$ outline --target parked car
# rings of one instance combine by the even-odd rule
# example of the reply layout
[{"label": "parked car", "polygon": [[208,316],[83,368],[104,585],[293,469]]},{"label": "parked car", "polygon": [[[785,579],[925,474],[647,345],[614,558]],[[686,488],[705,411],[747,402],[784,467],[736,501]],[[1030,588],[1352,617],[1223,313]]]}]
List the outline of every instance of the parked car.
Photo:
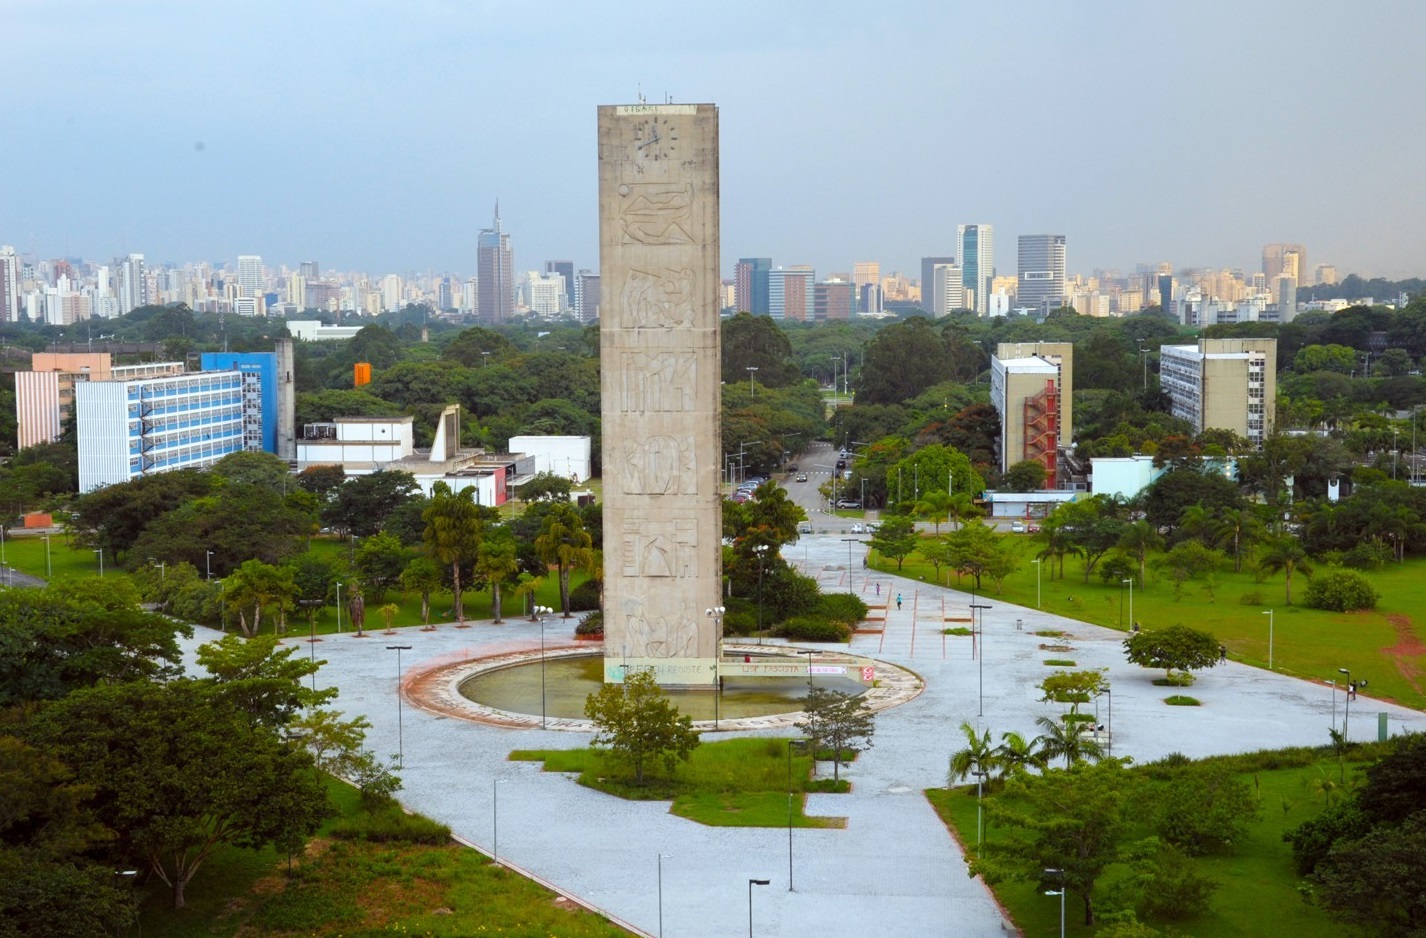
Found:
[{"label": "parked car", "polygon": [[798,533],[803,534],[808,534],[813,533],[813,528],[810,521],[803,521],[798,524]]},{"label": "parked car", "polygon": [[842,499],[837,501],[836,508],[841,509],[856,509],[862,507],[859,501],[851,499]]},{"label": "parked car", "polygon": [[798,471],[799,467],[797,463],[793,463],[788,465],[786,471],[790,473]]},{"label": "parked car", "polygon": [[1026,527],[1027,534],[1036,534],[1040,533],[1041,529],[1039,525],[1035,523],[1028,523]]},{"label": "parked car", "polygon": [[1011,526],[1011,533],[1025,533],[1026,527],[1024,523],[1020,521],[1014,521]]}]

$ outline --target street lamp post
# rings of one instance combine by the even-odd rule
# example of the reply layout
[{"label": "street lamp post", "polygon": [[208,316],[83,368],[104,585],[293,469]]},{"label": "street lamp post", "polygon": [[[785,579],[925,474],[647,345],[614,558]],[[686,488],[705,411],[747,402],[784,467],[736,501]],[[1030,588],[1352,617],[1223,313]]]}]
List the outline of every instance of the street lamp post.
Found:
[{"label": "street lamp post", "polygon": [[99,576],[103,578],[103,548],[94,550],[98,559],[99,572]]},{"label": "street lamp post", "polygon": [[1268,609],[1263,614],[1269,616],[1269,669],[1274,670],[1273,657],[1273,644],[1274,622],[1274,610]]},{"label": "street lamp post", "polygon": [[1107,750],[1109,758],[1112,758],[1113,735],[1112,716],[1112,689],[1106,685],[1101,692],[1108,697],[1108,731],[1109,737]]},{"label": "street lamp post", "polygon": [[794,653],[802,655],[807,655],[807,665],[806,670],[808,687],[810,691],[812,685],[812,674],[811,670],[812,664],[812,659],[817,653],[817,649],[793,649]]},{"label": "street lamp post", "polygon": [[715,710],[715,732],[719,727],[720,718],[721,680],[721,665],[723,634],[722,620],[726,612],[725,606],[717,606],[706,609],[706,616],[714,619],[716,632],[715,657],[715,684],[714,688]]},{"label": "street lamp post", "polygon": [[[861,543],[860,539],[850,537],[841,539],[848,544],[848,586],[849,592],[855,594],[853,558],[853,549],[852,545],[855,543]],[[865,575],[863,587],[865,587]]]},{"label": "street lamp post", "polygon": [[497,864],[499,863],[498,854],[498,786],[503,783],[504,779],[494,779],[492,783],[493,803],[493,839],[492,860]]},{"label": "street lamp post", "polygon": [[206,574],[205,578],[208,580],[212,580],[211,567],[211,559],[214,553],[212,550],[205,550],[205,564]]},{"label": "street lamp post", "polygon": [[983,770],[973,770],[972,774],[977,777],[977,857],[982,857],[982,849],[984,828],[983,821],[983,783],[989,772]]},{"label": "street lamp post", "polygon": [[1345,744],[1349,739],[1349,730],[1350,704],[1352,700],[1354,684],[1352,683],[1350,670],[1346,668],[1338,668],[1339,673],[1346,675],[1347,681],[1346,685],[1345,704],[1342,738]]},{"label": "street lamp post", "polygon": [[758,639],[758,644],[761,645],[763,640],[762,630],[763,608],[763,591],[762,587],[763,581],[764,559],[765,554],[768,549],[768,545],[759,545],[753,548],[758,560],[758,615],[757,619]]},{"label": "street lamp post", "polygon": [[754,886],[765,886],[770,885],[770,879],[756,879],[750,878],[748,882],[749,937],[752,938],[753,934],[753,914],[752,895]]},{"label": "street lamp post", "polygon": [[755,375],[759,368],[758,366],[746,366],[746,370],[749,372],[750,378],[750,397],[755,397]]},{"label": "street lamp post", "polygon": [[[973,600],[969,607],[972,611],[973,629],[977,636],[978,680],[978,716],[983,716],[983,672],[984,650],[984,611],[991,609],[990,605],[977,603],[973,593]],[[976,622],[979,618],[979,629],[976,628]],[[976,610],[980,611],[978,617]]]},{"label": "street lamp post", "polygon": [[1134,622],[1133,607],[1133,578],[1122,580],[1123,583],[1127,583],[1129,587],[1129,615],[1131,630]]},{"label": "street lamp post", "polygon": [[342,608],[340,595],[343,584],[339,581],[335,583],[336,595],[337,633],[340,634],[342,630],[341,621],[341,612]]},{"label": "street lamp post", "polygon": [[397,652],[397,684],[396,688],[398,709],[398,768],[404,768],[404,738],[403,709],[401,689],[401,652],[413,648],[409,645],[386,646],[386,650],[393,650]]},{"label": "street lamp post", "polygon": [[1031,561],[1035,566],[1036,570],[1037,590],[1037,609],[1042,609],[1041,575],[1042,563],[1041,559],[1036,558]]},{"label": "street lamp post", "polygon": [[47,579],[52,578],[52,563],[51,559],[50,534],[43,534],[41,536],[45,543],[46,557],[46,575]]},{"label": "street lamp post", "polygon": [[659,853],[657,854],[658,876],[658,934],[659,938],[663,937],[662,918],[662,860],[672,858],[672,855],[666,855]]},{"label": "street lamp post", "polygon": [[1058,896],[1060,900],[1060,937],[1065,938],[1065,897],[1067,890],[1064,869],[1045,869],[1046,878],[1057,879],[1059,884],[1059,890],[1045,890],[1045,896]]},{"label": "street lamp post", "polygon": [[541,722],[542,728],[546,728],[547,724],[546,681],[545,618],[553,612],[553,608],[536,605],[533,610],[534,615],[538,617],[540,625],[541,699]]}]

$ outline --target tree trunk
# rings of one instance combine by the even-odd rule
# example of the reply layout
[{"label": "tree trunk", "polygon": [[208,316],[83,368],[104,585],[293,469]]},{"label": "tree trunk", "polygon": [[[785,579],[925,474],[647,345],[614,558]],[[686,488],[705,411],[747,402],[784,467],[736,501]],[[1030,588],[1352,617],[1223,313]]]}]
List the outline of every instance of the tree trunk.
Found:
[{"label": "tree trunk", "polygon": [[492,599],[494,623],[498,624],[502,623],[502,595],[499,582],[492,582]]},{"label": "tree trunk", "polygon": [[573,571],[566,566],[568,565],[561,564],[559,572],[559,579],[563,618],[570,618],[569,603],[569,579]]},{"label": "tree trunk", "polygon": [[453,596],[454,600],[456,617],[458,625],[463,626],[465,621],[464,615],[460,574],[459,562],[452,563],[453,585]]},{"label": "tree trunk", "polygon": [[430,592],[424,589],[421,594],[421,612],[424,625],[429,625],[430,597]]},{"label": "tree trunk", "polygon": [[1083,897],[1085,926],[1093,926],[1094,922],[1094,918],[1092,900],[1091,894],[1087,891]]}]

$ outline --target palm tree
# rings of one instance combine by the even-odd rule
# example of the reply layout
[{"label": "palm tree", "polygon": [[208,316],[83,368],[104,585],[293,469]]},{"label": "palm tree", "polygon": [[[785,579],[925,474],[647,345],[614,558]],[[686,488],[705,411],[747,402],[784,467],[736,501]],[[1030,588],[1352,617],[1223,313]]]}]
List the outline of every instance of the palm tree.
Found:
[{"label": "palm tree", "polygon": [[1138,560],[1140,574],[1139,579],[1141,586],[1146,585],[1145,575],[1147,553],[1164,547],[1164,540],[1150,523],[1143,519],[1126,525],[1117,545]]},{"label": "palm tree", "polygon": [[951,498],[948,504],[949,516],[955,528],[962,520],[983,517],[984,510],[974,504],[974,500],[970,493],[964,492],[957,492]]},{"label": "palm tree", "polygon": [[1068,723],[1042,716],[1035,722],[1046,731],[1034,740],[1037,756],[1046,763],[1063,756],[1066,769],[1080,761],[1097,760],[1103,757],[1102,747],[1094,740],[1082,735],[1079,723]]},{"label": "palm tree", "polygon": [[1001,735],[1002,743],[995,749],[996,763],[1000,770],[1000,780],[1026,772],[1030,767],[1043,767],[1043,762],[1034,748],[1034,741],[1025,739],[1022,735],[1014,732],[1006,732]]},{"label": "palm tree", "polygon": [[1211,513],[1201,504],[1186,506],[1181,512],[1178,526],[1180,532],[1204,542],[1214,522]]},{"label": "palm tree", "polygon": [[535,538],[534,546],[542,561],[549,565],[557,565],[563,617],[570,618],[569,590],[570,575],[577,569],[591,569],[594,559],[592,536],[585,529],[577,511],[566,503],[557,506],[545,516],[542,533]]},{"label": "palm tree", "polygon": [[1074,543],[1072,535],[1059,525],[1048,525],[1044,526],[1043,535],[1046,545],[1037,556],[1043,561],[1048,559],[1051,563],[1052,575],[1056,559],[1058,562],[1060,579],[1064,577],[1064,559],[1066,555],[1083,556],[1083,549]]},{"label": "palm tree", "polygon": [[948,784],[954,784],[975,773],[989,773],[997,764],[996,748],[992,746],[990,730],[979,734],[969,722],[963,721],[959,727],[967,739],[967,747],[952,754],[949,767]]},{"label": "palm tree", "polygon": [[502,605],[502,586],[513,580],[519,573],[517,547],[514,536],[507,528],[494,528],[481,545],[480,552],[474,568],[475,574],[491,588],[493,620],[496,624],[503,622]]},{"label": "palm tree", "polygon": [[1231,541],[1236,573],[1242,571],[1242,548],[1250,545],[1263,535],[1264,530],[1261,522],[1253,511],[1247,508],[1226,510],[1218,521],[1214,529],[1216,542],[1225,544]]},{"label": "palm tree", "polygon": [[947,492],[937,489],[925,493],[914,505],[914,512],[919,516],[923,516],[932,521],[935,527],[935,533],[939,535],[939,524],[947,520],[950,514],[954,498]]},{"label": "palm tree", "polygon": [[1291,581],[1294,570],[1310,576],[1312,569],[1306,550],[1297,538],[1289,535],[1278,535],[1269,540],[1265,550],[1259,560],[1260,568],[1269,573],[1274,573],[1280,570],[1285,573],[1286,583],[1286,603],[1291,606]]}]

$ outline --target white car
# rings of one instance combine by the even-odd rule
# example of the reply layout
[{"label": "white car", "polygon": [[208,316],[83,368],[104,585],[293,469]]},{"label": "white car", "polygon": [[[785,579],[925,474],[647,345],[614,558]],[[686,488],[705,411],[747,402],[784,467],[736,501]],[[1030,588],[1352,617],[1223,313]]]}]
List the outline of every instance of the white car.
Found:
[{"label": "white car", "polygon": [[1014,521],[1011,526],[1011,533],[1026,533],[1026,527],[1024,523],[1020,521]]},{"label": "white car", "polygon": [[851,532],[854,534],[858,534],[863,533],[863,525],[858,522],[854,522],[851,527]]}]

